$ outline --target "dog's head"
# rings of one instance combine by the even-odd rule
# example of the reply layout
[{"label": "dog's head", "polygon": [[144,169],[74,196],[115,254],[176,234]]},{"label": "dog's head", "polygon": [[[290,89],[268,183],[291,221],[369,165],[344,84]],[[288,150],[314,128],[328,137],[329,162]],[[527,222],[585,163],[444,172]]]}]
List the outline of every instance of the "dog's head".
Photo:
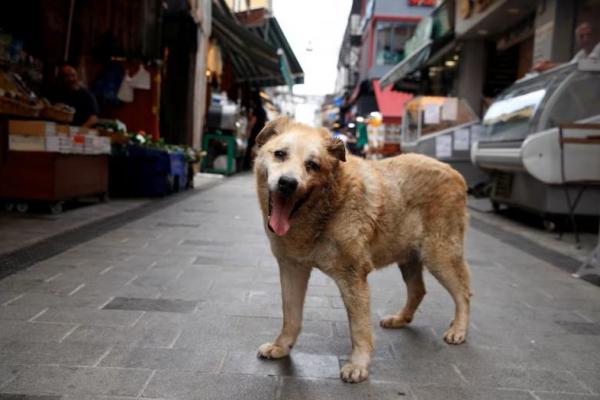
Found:
[{"label": "dog's head", "polygon": [[255,162],[255,173],[265,177],[268,191],[268,209],[269,213],[268,226],[277,236],[282,236],[287,233],[291,225],[291,221],[302,213],[304,205],[332,179],[332,173],[337,167],[340,161],[346,160],[344,143],[338,139],[334,139],[325,128],[313,128],[303,124],[293,122],[286,118],[281,118],[268,123],[265,127],[257,136],[256,142],[259,149]]}]

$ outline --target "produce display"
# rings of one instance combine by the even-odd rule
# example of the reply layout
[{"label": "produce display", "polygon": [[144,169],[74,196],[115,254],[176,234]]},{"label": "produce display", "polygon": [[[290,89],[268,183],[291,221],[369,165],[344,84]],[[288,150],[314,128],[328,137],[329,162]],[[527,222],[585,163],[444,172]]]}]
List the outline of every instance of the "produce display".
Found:
[{"label": "produce display", "polygon": [[25,84],[18,74],[0,69],[0,114],[8,114],[29,117],[37,117],[44,106],[37,97]]}]

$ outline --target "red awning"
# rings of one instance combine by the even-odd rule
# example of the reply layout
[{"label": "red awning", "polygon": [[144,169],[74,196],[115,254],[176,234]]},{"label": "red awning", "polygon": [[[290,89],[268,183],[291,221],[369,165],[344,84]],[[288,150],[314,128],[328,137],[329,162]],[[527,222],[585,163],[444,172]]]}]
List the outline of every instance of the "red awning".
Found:
[{"label": "red awning", "polygon": [[412,94],[397,91],[393,91],[391,86],[389,86],[383,91],[380,86],[379,80],[373,80],[373,86],[379,111],[382,114],[384,123],[400,123],[404,112],[404,107],[406,102],[413,98]]}]

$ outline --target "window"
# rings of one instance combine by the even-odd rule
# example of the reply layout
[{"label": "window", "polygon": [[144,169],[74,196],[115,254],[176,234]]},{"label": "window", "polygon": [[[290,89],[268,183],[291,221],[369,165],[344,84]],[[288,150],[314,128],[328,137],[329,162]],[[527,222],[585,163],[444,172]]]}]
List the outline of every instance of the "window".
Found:
[{"label": "window", "polygon": [[411,36],[414,30],[415,24],[411,23],[395,22],[377,22],[376,29],[376,60],[375,64],[379,66],[386,65],[395,65],[404,59],[405,55],[405,43]]},{"label": "window", "polygon": [[550,101],[541,118],[542,129],[558,126],[563,123],[569,123],[600,115],[600,80],[598,73],[588,72],[576,72],[567,78]]},{"label": "window", "polygon": [[530,124],[535,114],[543,100],[547,90],[543,81],[537,81],[523,87],[519,87],[501,96],[493,103],[484,116],[483,124],[486,129],[486,134],[502,140],[516,140],[525,138],[529,132],[530,128]]}]

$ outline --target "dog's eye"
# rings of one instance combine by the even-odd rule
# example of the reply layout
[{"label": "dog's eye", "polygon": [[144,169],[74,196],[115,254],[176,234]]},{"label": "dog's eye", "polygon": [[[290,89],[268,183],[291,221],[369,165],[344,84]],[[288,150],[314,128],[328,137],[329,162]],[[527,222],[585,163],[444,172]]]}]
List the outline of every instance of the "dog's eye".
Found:
[{"label": "dog's eye", "polygon": [[319,171],[320,167],[316,162],[312,161],[308,161],[305,163],[307,171]]},{"label": "dog's eye", "polygon": [[281,150],[276,150],[274,153],[275,158],[276,158],[280,160],[284,160],[286,158],[287,154],[285,151]]}]

